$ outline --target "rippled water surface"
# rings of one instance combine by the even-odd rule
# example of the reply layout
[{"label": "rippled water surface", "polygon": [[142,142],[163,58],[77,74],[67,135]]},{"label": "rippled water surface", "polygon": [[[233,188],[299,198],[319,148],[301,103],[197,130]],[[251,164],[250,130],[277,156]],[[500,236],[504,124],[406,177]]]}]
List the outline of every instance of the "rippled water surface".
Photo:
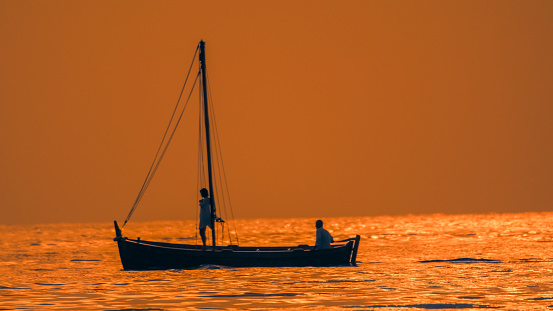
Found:
[{"label": "rippled water surface", "polygon": [[[362,238],[356,267],[304,268],[234,268],[207,266],[192,270],[144,271],[123,271],[118,255],[112,224],[68,224],[25,226],[0,226],[0,310],[27,309],[111,310],[242,309],[290,308],[296,309],[393,310],[454,309],[553,309],[553,213],[527,213],[521,214],[459,215],[451,216],[442,215],[324,219],[326,227],[337,240],[361,234]],[[238,220],[240,245],[285,245],[314,244],[314,219]],[[128,223],[124,235],[180,243],[195,243],[195,225],[193,221]]]}]

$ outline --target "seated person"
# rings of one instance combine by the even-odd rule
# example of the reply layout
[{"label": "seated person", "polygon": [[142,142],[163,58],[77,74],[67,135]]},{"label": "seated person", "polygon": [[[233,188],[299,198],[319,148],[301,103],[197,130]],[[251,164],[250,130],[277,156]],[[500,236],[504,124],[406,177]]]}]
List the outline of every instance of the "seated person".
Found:
[{"label": "seated person", "polygon": [[317,249],[317,250],[322,249],[330,249],[331,247],[330,243],[331,243],[335,242],[333,238],[327,230],[323,228],[323,224],[322,220],[317,220],[316,223],[316,229],[317,227],[316,236],[316,241],[315,245],[314,250]]}]

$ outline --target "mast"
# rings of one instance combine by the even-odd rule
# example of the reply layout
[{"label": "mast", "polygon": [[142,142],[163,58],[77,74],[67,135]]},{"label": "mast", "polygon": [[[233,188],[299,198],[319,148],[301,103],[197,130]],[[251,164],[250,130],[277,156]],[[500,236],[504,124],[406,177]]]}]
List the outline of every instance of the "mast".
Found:
[{"label": "mast", "polygon": [[202,39],[200,42],[200,53],[199,57],[201,69],[202,77],[203,92],[204,110],[205,123],[206,143],[206,147],[208,168],[210,203],[211,213],[211,217],[212,239],[213,251],[215,250],[216,242],[215,225],[216,211],[214,197],[214,193],[212,173],[212,164],[210,135],[210,131],[208,109],[207,83],[206,70],[205,43]]}]

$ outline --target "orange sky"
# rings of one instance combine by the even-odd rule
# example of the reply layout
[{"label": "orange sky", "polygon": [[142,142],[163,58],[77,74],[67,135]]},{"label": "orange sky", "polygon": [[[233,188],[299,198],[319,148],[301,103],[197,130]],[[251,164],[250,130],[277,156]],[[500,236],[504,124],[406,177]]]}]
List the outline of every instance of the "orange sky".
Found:
[{"label": "orange sky", "polygon": [[[124,219],[141,186],[175,104],[198,41],[206,40],[208,69],[235,216],[239,218],[266,217],[319,217],[396,214],[551,211],[553,202],[553,1],[83,1],[44,1],[0,0],[0,194],[1,224],[69,222],[105,222]],[[175,143],[132,220],[195,219],[196,201],[195,163],[189,165],[183,160],[195,155],[195,145],[185,146],[187,136],[185,127]],[[189,112],[185,124],[192,124],[198,117]]]}]

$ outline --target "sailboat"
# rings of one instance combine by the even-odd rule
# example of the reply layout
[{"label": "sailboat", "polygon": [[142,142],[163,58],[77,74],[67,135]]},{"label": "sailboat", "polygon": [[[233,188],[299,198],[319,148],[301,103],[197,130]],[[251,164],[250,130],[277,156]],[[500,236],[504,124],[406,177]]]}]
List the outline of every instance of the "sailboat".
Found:
[{"label": "sailboat", "polygon": [[[211,245],[206,249],[201,245],[168,243],[129,238],[124,236],[118,222],[114,221],[116,237],[114,239],[117,243],[123,268],[127,270],[184,269],[189,269],[209,265],[232,267],[274,267],[333,266],[355,265],[360,240],[360,236],[340,241],[326,249],[319,249],[305,244],[294,246],[266,247],[259,246],[217,245],[216,230],[212,230]],[[209,112],[207,75],[206,66],[205,41],[200,41],[197,47],[193,62],[199,50],[199,70],[196,79],[200,79],[201,106],[200,115],[203,115],[203,130],[200,136],[206,149],[207,169],[211,215],[211,229],[219,222],[224,223],[222,219],[217,217],[215,207],[216,199],[212,162],[213,158],[212,154],[211,129]],[[156,164],[150,171],[136,201],[123,225],[127,223],[139,202],[159,163]]]}]

